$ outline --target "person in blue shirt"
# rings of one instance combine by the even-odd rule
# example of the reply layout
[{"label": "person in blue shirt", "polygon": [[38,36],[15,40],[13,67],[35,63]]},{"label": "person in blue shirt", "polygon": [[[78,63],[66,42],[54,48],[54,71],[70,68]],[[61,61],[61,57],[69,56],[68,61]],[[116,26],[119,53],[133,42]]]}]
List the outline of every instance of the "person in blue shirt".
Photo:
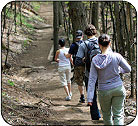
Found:
[{"label": "person in blue shirt", "polygon": [[76,55],[78,51],[78,49],[81,43],[83,43],[83,32],[81,30],[77,30],[76,33],[76,42],[73,42],[70,47],[68,54],[65,56],[68,58],[72,56],[73,58],[74,72],[74,82],[78,85],[78,89],[80,93],[80,98],[79,102],[84,103],[85,103],[84,90],[84,81],[83,83],[84,78],[84,74],[85,68],[83,63],[81,66],[77,66],[75,63],[76,57]]},{"label": "person in blue shirt", "polygon": [[[87,54],[88,50],[87,44],[88,45],[94,42],[97,42],[98,45],[98,38],[96,37],[97,31],[94,25],[90,24],[88,24],[85,29],[84,32],[88,39],[82,43],[79,47],[76,57],[75,63],[78,67],[80,64],[80,66],[85,63],[86,67],[85,68],[85,80],[86,92],[87,90],[88,84],[89,74],[89,70],[86,68],[88,68],[86,63],[85,62],[88,56]],[[101,117],[98,107],[97,102],[97,98],[96,89],[94,93],[93,103],[90,107],[90,112],[92,120],[99,120]],[[97,84],[96,82],[95,86]]]}]

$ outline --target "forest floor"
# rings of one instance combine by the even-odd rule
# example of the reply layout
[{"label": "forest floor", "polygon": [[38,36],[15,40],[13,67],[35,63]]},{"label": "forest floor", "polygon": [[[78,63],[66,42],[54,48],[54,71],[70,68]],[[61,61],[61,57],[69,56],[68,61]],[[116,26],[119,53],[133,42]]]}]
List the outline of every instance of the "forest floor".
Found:
[{"label": "forest floor", "polygon": [[[2,113],[3,117],[8,123],[16,125],[103,125],[103,120],[95,121],[91,120],[90,114],[89,112],[89,108],[86,103],[79,103],[79,92],[76,84],[72,83],[72,91],[73,95],[71,101],[65,101],[66,95],[63,88],[60,83],[57,68],[57,63],[52,61],[51,52],[53,42],[54,41],[50,39],[53,38],[53,33],[52,22],[53,12],[52,5],[50,6],[42,3],[39,12],[39,14],[44,17],[47,18],[47,22],[50,27],[48,28],[39,28],[35,34],[37,36],[37,40],[33,42],[33,46],[29,47],[24,53],[19,56],[16,64],[16,68],[12,71],[10,75],[6,74],[2,74]],[[135,115],[128,118],[127,117],[125,122],[127,123],[134,119]],[[8,84],[6,83],[9,79]],[[86,97],[86,91],[85,94]]]}]

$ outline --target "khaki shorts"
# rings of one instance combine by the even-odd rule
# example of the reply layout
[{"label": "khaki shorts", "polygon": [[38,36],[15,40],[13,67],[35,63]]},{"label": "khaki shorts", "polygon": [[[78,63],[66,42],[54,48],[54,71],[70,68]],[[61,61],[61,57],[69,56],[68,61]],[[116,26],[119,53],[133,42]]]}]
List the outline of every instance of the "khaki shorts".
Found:
[{"label": "khaki shorts", "polygon": [[70,66],[60,67],[59,65],[58,70],[60,79],[62,86],[67,86],[70,82],[71,84],[71,79],[70,81],[71,75],[71,67]]},{"label": "khaki shorts", "polygon": [[84,81],[83,83],[84,78],[84,74],[85,68],[84,66],[75,66],[74,69],[74,82],[78,84],[76,85],[83,86],[84,86]]}]

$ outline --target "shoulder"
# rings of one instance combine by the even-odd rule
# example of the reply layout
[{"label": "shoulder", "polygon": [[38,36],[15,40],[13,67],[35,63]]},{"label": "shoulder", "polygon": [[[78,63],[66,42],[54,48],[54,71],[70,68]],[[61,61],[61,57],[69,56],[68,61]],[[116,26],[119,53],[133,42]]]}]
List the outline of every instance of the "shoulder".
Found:
[{"label": "shoulder", "polygon": [[73,42],[70,47],[71,48],[73,48],[77,45]]},{"label": "shoulder", "polygon": [[60,53],[60,49],[56,51],[56,53]]},{"label": "shoulder", "polygon": [[69,51],[69,48],[65,48],[66,51]]},{"label": "shoulder", "polygon": [[119,57],[123,57],[122,56],[120,53],[114,52],[113,51],[112,55],[119,58]]},{"label": "shoulder", "polygon": [[109,55],[112,55],[112,58],[118,61],[119,63],[123,58],[123,57],[120,53],[114,52]]},{"label": "shoulder", "polygon": [[60,53],[60,49],[56,51],[56,55],[59,55]]}]

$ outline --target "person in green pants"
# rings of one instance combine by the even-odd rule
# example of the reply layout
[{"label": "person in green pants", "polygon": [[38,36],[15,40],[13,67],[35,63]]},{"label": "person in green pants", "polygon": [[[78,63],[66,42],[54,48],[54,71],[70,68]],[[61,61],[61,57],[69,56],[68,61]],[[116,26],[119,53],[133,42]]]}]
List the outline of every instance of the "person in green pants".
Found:
[{"label": "person in green pants", "polygon": [[120,76],[119,73],[127,73],[131,71],[131,67],[130,66],[124,58],[118,53],[112,52],[110,48],[111,43],[110,38],[107,34],[102,34],[98,39],[98,41],[102,54],[98,54],[92,59],[89,77],[88,88],[87,99],[90,106],[93,104],[95,84],[96,83],[98,77],[98,93],[101,109],[103,116],[104,124],[107,125],[124,125],[124,100],[126,95],[124,86]]}]

